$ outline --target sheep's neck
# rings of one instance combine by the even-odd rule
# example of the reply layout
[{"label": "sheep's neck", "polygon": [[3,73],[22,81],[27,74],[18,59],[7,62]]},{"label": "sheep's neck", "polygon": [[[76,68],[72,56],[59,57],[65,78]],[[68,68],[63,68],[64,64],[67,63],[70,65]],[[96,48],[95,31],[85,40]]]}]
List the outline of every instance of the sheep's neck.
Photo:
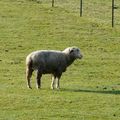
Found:
[{"label": "sheep's neck", "polygon": [[67,59],[67,66],[71,65],[74,61],[75,59],[72,57],[68,56],[66,57]]}]

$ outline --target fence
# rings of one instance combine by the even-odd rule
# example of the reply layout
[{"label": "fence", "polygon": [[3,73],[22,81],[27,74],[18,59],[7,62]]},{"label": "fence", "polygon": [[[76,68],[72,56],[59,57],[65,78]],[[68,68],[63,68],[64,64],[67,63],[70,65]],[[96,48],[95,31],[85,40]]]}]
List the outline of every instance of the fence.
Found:
[{"label": "fence", "polygon": [[[112,5],[112,8],[111,6],[112,11],[111,15],[112,17],[111,16],[112,20],[111,19],[112,22],[112,27],[114,27],[115,18],[114,14],[114,10],[118,8],[116,7],[115,6],[115,0],[113,0],[111,1]],[[83,11],[83,1],[85,0],[80,0],[80,17],[82,17]],[[55,1],[56,0],[52,0],[52,7],[54,7]]]}]

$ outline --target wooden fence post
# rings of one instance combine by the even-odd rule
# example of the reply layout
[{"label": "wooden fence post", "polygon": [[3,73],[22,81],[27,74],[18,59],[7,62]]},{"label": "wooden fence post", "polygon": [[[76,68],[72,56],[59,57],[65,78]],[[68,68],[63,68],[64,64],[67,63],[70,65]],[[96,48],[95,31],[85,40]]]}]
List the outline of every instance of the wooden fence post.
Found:
[{"label": "wooden fence post", "polygon": [[83,2],[84,1],[80,0],[80,17],[82,17],[82,6]]},{"label": "wooden fence post", "polygon": [[54,0],[52,0],[52,7],[54,7]]},{"label": "wooden fence post", "polygon": [[112,0],[112,27],[114,27],[114,6],[115,8],[114,4],[114,0]]}]

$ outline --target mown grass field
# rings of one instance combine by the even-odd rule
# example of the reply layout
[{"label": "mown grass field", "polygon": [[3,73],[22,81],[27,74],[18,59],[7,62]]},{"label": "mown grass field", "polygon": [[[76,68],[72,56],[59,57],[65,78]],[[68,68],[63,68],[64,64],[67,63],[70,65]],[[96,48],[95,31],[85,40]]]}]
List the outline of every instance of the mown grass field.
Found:
[{"label": "mown grass field", "polygon": [[[120,120],[120,20],[120,9],[119,9],[120,4],[119,0],[115,0],[118,7],[115,11],[115,15],[116,19],[114,28],[111,27],[111,1],[107,0],[95,1],[97,0],[85,0],[84,3],[83,17],[79,17],[79,0],[56,0],[54,9],[51,6],[51,0],[0,0],[0,120]],[[44,75],[42,78],[42,87],[39,91],[35,87],[35,73],[32,78],[32,85],[33,89],[31,90],[26,87],[25,72],[25,57],[32,51],[40,49],[51,49],[62,50],[69,46],[76,46],[80,47],[84,57],[81,61],[78,60],[71,65],[63,75],[61,79],[61,90],[50,90],[51,79],[51,75]]]}]

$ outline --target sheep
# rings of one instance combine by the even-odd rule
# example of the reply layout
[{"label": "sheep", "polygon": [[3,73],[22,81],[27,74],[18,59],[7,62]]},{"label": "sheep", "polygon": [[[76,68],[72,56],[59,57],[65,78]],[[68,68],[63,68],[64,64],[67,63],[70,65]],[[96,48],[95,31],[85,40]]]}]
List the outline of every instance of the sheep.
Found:
[{"label": "sheep", "polygon": [[51,89],[54,89],[55,87],[55,81],[56,83],[56,89],[60,89],[60,80],[62,73],[66,71],[66,68],[70,65],[77,59],[80,59],[84,56],[80,53],[80,49],[77,47],[69,47],[62,51],[50,50],[41,50],[35,51],[29,54],[26,58],[26,74],[27,84],[28,88],[32,88],[30,82],[31,77],[34,70],[35,70],[37,75],[36,76],[36,87],[39,89],[41,86],[41,80],[42,74],[52,74],[52,78]]}]

